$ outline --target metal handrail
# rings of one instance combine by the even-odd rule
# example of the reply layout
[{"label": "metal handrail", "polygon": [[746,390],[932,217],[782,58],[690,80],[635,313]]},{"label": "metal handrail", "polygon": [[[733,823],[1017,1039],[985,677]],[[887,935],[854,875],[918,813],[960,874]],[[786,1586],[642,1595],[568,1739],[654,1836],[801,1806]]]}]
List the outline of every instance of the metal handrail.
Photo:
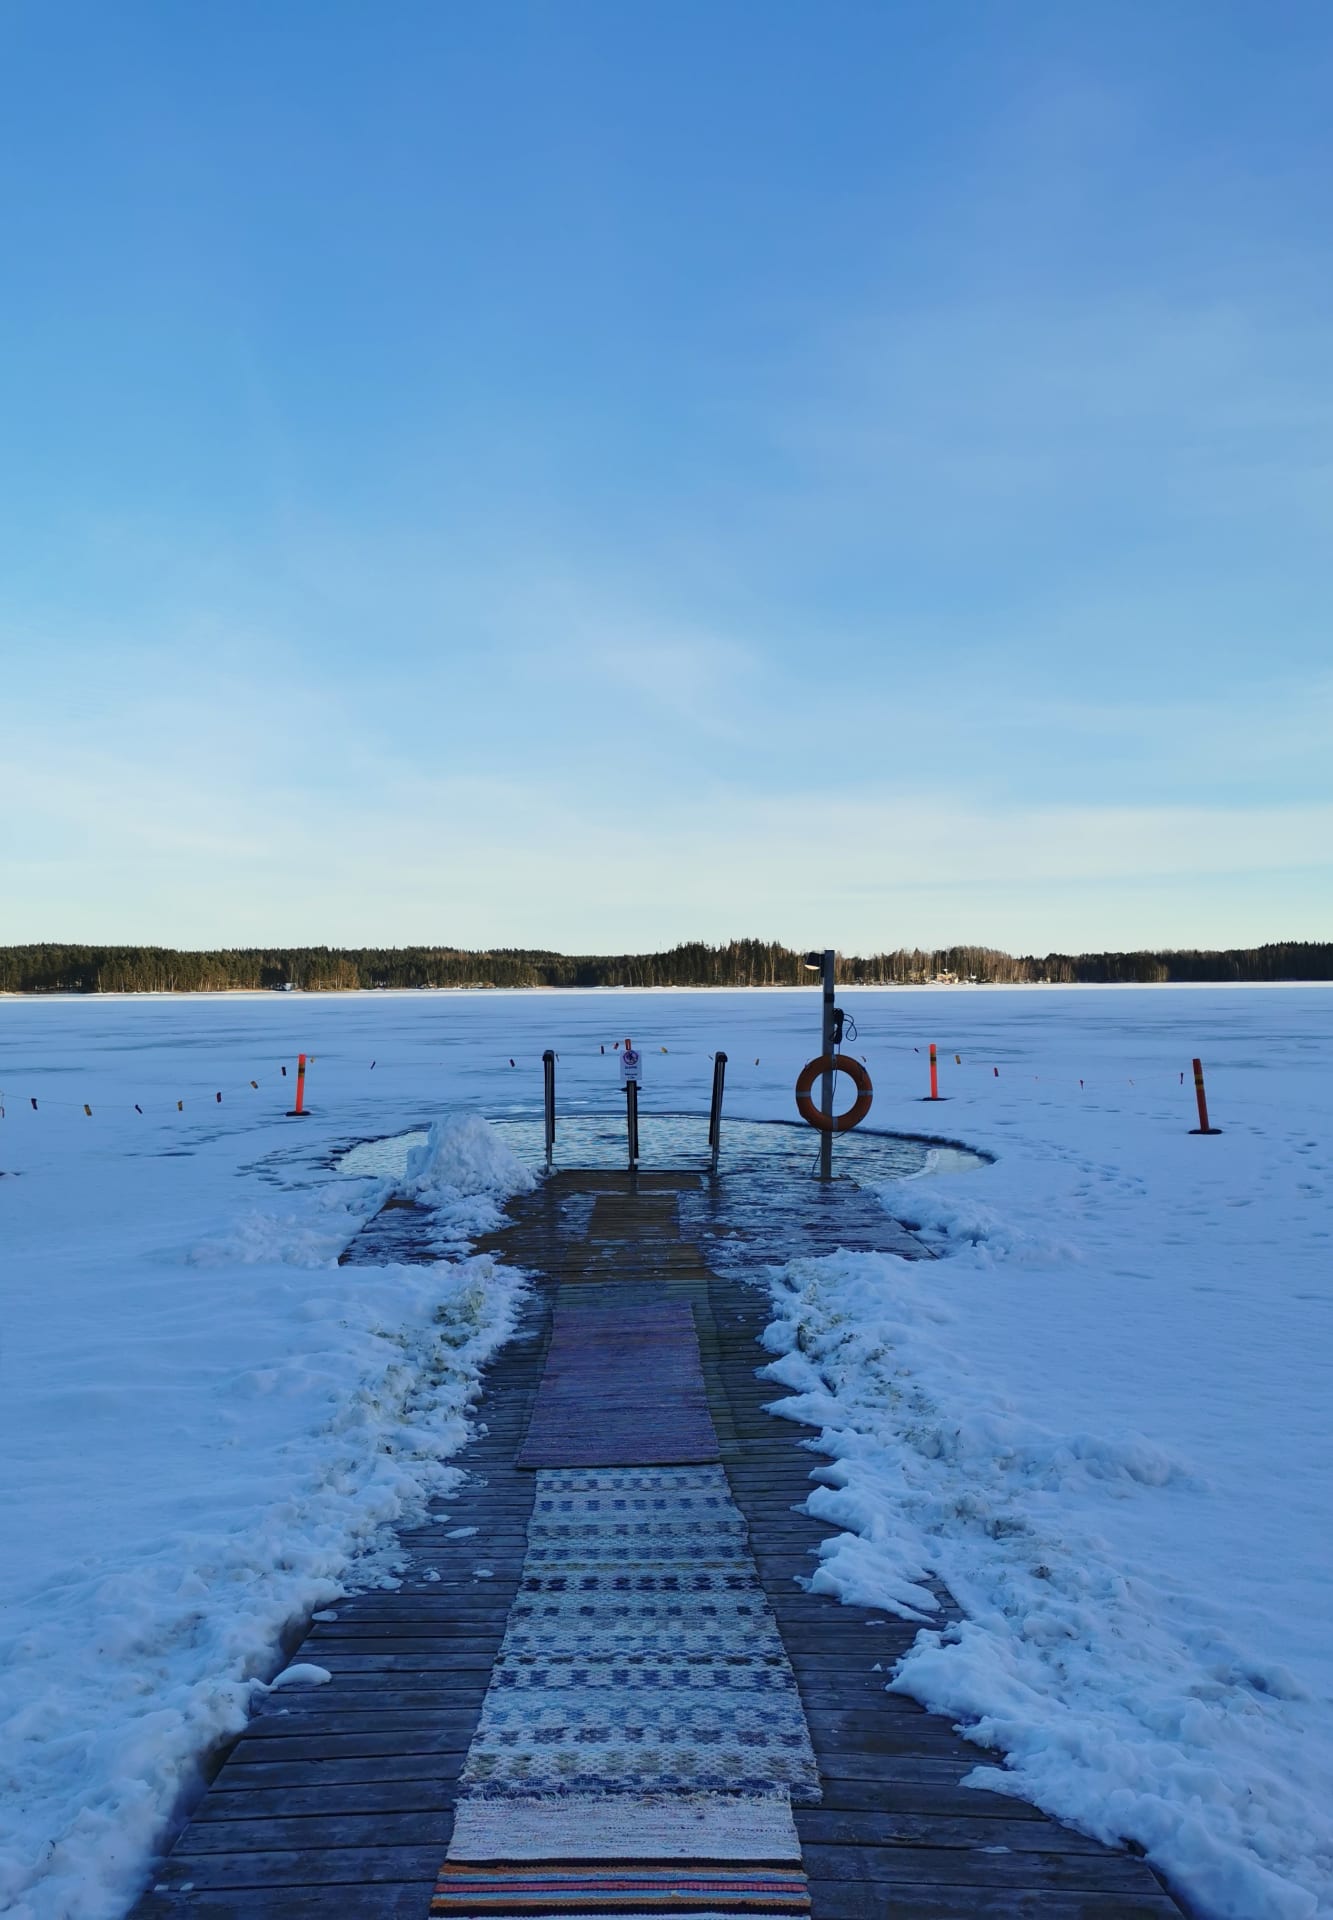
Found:
[{"label": "metal handrail", "polygon": [[551,1048],[543,1051],[544,1087],[545,1156],[547,1172],[551,1171],[556,1131],[555,1104],[555,1053]]},{"label": "metal handrail", "polygon": [[727,1058],[726,1052],[718,1052],[715,1057],[708,1132],[708,1143],[711,1154],[711,1174],[717,1175],[720,1149],[720,1127]]}]

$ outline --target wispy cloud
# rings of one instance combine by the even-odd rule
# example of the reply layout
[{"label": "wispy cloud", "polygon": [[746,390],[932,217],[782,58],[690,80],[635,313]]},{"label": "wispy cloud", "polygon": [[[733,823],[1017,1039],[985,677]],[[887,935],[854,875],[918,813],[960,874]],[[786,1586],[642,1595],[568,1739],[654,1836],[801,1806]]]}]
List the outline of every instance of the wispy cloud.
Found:
[{"label": "wispy cloud", "polygon": [[1333,515],[1333,360],[1326,334],[1305,312],[1249,311],[1231,302],[1189,306],[1161,299],[1080,301],[1054,295],[1038,314],[1027,304],[965,301],[942,308],[865,316],[832,332],[780,428],[784,453],[818,483],[865,491],[919,522],[951,502],[955,515],[998,514],[1006,525],[1037,508],[1069,511],[1109,493],[1112,511],[1156,506],[1163,513],[1228,519],[1241,512],[1296,514],[1304,524],[1327,526]]}]

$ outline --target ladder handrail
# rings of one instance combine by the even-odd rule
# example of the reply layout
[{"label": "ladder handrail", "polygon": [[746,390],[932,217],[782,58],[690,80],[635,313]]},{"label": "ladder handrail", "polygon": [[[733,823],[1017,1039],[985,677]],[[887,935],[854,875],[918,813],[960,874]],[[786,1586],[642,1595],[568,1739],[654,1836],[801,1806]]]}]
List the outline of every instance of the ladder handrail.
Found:
[{"label": "ladder handrail", "polygon": [[711,1165],[710,1170],[713,1175],[717,1174],[720,1149],[720,1127],[727,1058],[727,1053],[719,1051],[715,1057],[708,1134],[708,1143],[711,1153]]},{"label": "ladder handrail", "polygon": [[556,1130],[555,1103],[555,1052],[548,1048],[543,1053],[544,1091],[545,1155],[547,1172],[551,1171]]}]

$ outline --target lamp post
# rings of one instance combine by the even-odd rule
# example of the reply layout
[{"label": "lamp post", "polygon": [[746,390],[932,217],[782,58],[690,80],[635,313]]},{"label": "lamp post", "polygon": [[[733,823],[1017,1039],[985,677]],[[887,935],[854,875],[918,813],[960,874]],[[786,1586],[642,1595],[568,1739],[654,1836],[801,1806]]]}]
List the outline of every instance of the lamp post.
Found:
[{"label": "lamp post", "polygon": [[[831,1057],[834,1043],[835,1021],[834,999],[835,987],[835,950],[807,953],[804,963],[806,970],[821,972],[823,989],[821,1039],[821,1055]],[[819,1177],[822,1183],[831,1181],[832,1130],[825,1130],[820,1133]],[[821,1074],[820,1108],[827,1120],[832,1118],[834,1077],[832,1070]]]}]

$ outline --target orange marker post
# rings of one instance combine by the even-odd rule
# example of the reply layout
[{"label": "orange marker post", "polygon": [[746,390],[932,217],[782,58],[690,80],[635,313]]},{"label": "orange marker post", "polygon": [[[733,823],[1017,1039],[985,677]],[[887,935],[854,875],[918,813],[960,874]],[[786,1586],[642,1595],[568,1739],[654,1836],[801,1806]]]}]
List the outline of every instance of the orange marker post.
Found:
[{"label": "orange marker post", "polygon": [[307,1057],[305,1053],[301,1053],[298,1057],[296,1092],[294,1108],[288,1111],[287,1117],[308,1117],[304,1104],[305,1084]]},{"label": "orange marker post", "polygon": [[1200,1058],[1195,1058],[1192,1063],[1199,1122],[1199,1127],[1190,1130],[1191,1135],[1213,1135],[1220,1134],[1222,1130],[1210,1126],[1205,1092],[1203,1070]]},{"label": "orange marker post", "polygon": [[929,1099],[935,1101],[940,1098],[938,1084],[938,1064],[936,1043],[930,1043],[929,1052],[930,1090]]}]

